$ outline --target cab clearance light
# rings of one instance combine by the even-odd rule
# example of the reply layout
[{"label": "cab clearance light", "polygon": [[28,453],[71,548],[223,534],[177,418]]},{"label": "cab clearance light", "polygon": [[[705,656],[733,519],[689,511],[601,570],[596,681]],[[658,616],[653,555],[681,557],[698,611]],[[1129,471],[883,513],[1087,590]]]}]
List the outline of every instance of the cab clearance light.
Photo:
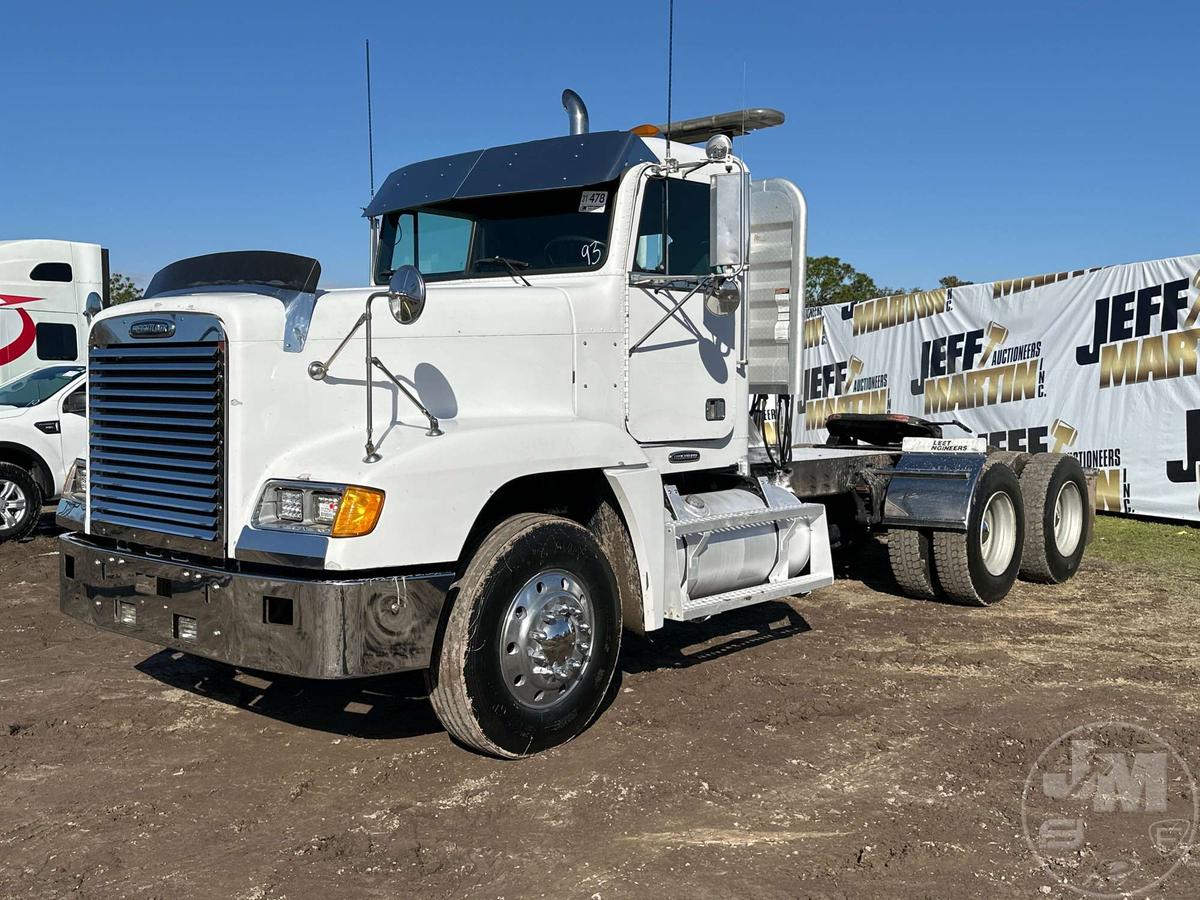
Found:
[{"label": "cab clearance light", "polygon": [[385,496],[383,492],[359,486],[349,486],[345,491],[341,499],[331,533],[334,538],[363,536],[372,532],[376,526],[382,511]]}]

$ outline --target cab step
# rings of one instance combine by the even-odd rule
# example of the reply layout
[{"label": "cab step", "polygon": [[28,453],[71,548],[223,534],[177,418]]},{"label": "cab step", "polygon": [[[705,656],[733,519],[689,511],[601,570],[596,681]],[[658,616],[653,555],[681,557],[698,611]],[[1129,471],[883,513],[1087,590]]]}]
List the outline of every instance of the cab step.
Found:
[{"label": "cab step", "polygon": [[834,579],[831,572],[800,575],[783,581],[771,582],[701,598],[686,598],[674,615],[668,613],[667,618],[678,621],[694,620],[741,607],[791,596],[809,593],[817,589],[832,584]]}]

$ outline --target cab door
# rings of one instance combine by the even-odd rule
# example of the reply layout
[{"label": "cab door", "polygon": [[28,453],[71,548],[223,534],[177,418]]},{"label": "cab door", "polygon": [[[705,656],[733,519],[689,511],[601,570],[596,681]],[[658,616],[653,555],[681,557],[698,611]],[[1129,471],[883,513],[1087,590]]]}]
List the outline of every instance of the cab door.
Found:
[{"label": "cab door", "polygon": [[[642,182],[632,254],[628,300],[628,369],[627,430],[640,443],[684,443],[720,440],[732,435],[737,356],[736,345],[738,315],[715,315],[707,309],[704,290],[697,290],[688,298],[688,289],[700,277],[709,275],[709,178],[695,174],[692,179],[652,177]],[[641,286],[636,282],[658,280],[658,286]],[[664,286],[660,283],[675,276],[679,282]]]}]

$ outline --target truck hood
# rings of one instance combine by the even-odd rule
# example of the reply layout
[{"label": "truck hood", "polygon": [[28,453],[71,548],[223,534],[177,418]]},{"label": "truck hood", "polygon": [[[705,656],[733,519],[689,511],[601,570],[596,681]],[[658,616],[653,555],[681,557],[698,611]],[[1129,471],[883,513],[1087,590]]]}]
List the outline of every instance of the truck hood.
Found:
[{"label": "truck hood", "polygon": [[[97,323],[122,316],[135,323],[138,317],[196,312],[216,316],[224,324],[227,340],[287,343],[297,350],[316,339],[342,338],[363,312],[368,297],[380,288],[364,287],[321,291],[311,294],[280,290],[271,293],[219,290],[163,295],[110,308],[96,318]],[[455,282],[429,285],[425,313],[412,326],[398,326],[388,313],[386,299],[380,298],[373,307],[376,332],[382,337],[457,337],[502,334],[568,334],[573,327],[567,294],[561,287],[550,285],[523,286],[489,279],[481,282]]]},{"label": "truck hood", "polygon": [[7,420],[18,419],[30,412],[29,408],[6,406],[0,406],[0,420]]}]

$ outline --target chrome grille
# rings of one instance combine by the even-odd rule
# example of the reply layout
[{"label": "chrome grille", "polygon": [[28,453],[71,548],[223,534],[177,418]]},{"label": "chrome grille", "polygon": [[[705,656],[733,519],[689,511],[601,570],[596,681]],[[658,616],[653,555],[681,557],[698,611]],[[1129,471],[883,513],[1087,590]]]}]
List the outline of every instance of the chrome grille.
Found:
[{"label": "chrome grille", "polygon": [[93,347],[90,352],[89,392],[90,454],[89,460],[91,529],[92,533],[191,552],[219,554],[223,547],[224,406],[222,344],[197,343],[113,344]]}]

